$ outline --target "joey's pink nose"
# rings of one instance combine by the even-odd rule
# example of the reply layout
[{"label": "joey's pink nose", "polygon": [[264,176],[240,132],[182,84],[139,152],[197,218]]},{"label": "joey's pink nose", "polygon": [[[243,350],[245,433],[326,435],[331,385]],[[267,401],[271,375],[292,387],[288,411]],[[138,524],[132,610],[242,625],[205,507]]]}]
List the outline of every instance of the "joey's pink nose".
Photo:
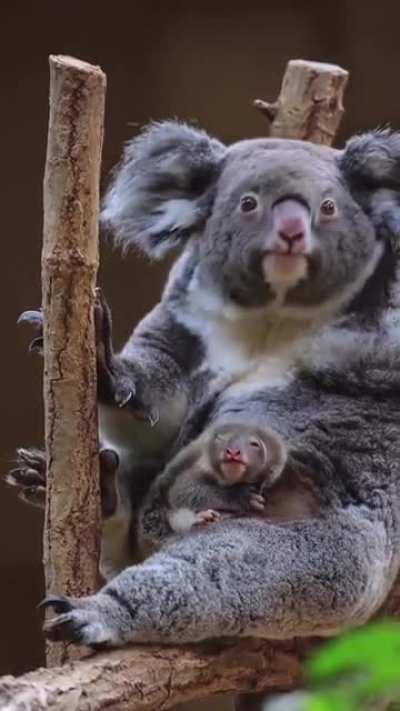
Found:
[{"label": "joey's pink nose", "polygon": [[239,449],[226,448],[226,459],[230,460],[231,461],[236,461],[241,459],[241,450]]},{"label": "joey's pink nose", "polygon": [[308,208],[303,204],[297,200],[289,198],[276,203],[272,209],[273,219],[273,226],[275,237],[279,251],[286,252],[300,253],[305,251],[309,236],[310,228],[310,214]]}]

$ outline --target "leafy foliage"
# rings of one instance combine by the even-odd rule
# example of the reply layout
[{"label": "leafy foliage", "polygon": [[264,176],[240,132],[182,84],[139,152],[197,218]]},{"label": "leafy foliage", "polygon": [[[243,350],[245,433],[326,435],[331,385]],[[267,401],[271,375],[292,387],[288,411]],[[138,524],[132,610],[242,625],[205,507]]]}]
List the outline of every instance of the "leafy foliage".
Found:
[{"label": "leafy foliage", "polygon": [[392,711],[400,711],[400,623],[388,621],[379,621],[349,633],[327,644],[309,661],[306,672],[308,685],[312,692],[305,706],[305,711],[366,711],[387,708],[388,702],[394,702],[390,707]]}]

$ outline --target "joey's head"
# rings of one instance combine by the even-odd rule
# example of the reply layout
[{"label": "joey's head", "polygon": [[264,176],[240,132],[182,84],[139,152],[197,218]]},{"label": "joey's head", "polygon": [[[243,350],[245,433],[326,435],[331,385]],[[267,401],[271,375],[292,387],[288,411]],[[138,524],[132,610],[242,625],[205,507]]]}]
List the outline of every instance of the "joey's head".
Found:
[{"label": "joey's head", "polygon": [[262,477],[274,481],[282,470],[286,458],[283,445],[278,435],[270,430],[263,429],[240,423],[230,423],[217,427],[213,432],[209,444],[209,456],[213,471],[221,485],[229,486],[239,483],[244,483],[248,484],[257,482]]},{"label": "joey's head", "polygon": [[105,200],[103,219],[124,246],[137,245],[155,259],[174,247],[185,247],[190,253],[190,267],[180,288],[191,290],[198,287],[219,310],[274,309],[303,317],[328,308],[336,312],[348,304],[363,287],[390,246],[388,235],[398,234],[400,225],[400,134],[385,131],[369,133],[352,139],[342,151],[299,141],[264,139],[243,141],[227,147],[204,132],[176,122],[167,122],[152,125],[127,146],[123,160]]}]

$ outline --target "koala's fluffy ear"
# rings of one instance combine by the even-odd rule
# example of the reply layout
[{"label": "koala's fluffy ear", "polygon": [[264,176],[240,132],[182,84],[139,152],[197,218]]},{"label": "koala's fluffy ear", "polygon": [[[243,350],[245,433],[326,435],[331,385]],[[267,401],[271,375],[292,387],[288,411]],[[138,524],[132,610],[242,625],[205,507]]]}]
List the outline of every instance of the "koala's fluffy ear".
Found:
[{"label": "koala's fluffy ear", "polygon": [[219,173],[220,167],[226,148],[218,141],[209,137],[205,132],[175,121],[168,121],[152,124],[126,146],[121,164],[117,169],[112,183],[105,197],[101,219],[102,224],[113,232],[116,239],[123,247],[136,246],[153,258],[160,258],[169,250],[182,244],[192,234],[202,228],[210,210],[213,197],[212,186]]},{"label": "koala's fluffy ear", "polygon": [[340,166],[356,198],[370,217],[381,236],[393,236],[400,239],[400,133],[386,129],[366,133],[349,140],[340,156]]}]

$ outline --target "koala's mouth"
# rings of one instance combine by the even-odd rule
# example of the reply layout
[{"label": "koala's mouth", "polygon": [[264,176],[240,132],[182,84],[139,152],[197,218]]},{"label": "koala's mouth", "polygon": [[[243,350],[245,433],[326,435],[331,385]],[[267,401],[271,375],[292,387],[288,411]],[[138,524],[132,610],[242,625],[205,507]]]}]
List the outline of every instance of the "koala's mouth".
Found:
[{"label": "koala's mouth", "polygon": [[262,263],[262,270],[265,282],[271,285],[292,286],[296,285],[299,281],[303,280],[307,277],[309,270],[309,259],[306,254],[292,253],[286,253],[270,251],[265,254]]},{"label": "koala's mouth", "polygon": [[229,459],[223,459],[220,464],[220,469],[226,480],[228,483],[233,484],[239,482],[245,474],[247,467],[246,463],[242,460],[236,459],[235,460]]}]

